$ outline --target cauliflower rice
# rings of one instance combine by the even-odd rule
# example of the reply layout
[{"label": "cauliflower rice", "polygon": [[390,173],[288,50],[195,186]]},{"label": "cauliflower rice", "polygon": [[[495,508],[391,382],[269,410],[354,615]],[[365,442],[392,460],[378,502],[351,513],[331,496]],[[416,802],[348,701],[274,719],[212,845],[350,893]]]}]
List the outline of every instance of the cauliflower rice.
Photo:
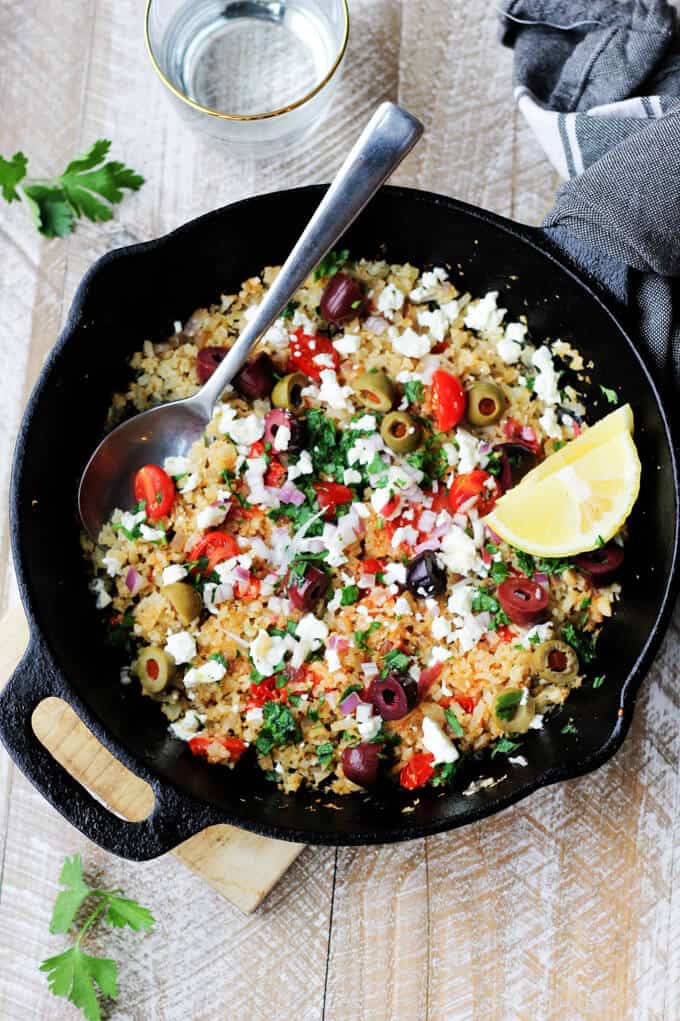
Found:
[{"label": "cauliflower rice", "polygon": [[[116,511],[94,543],[82,536],[95,575],[90,584],[113,641],[127,653],[120,680],[139,684],[144,649],[161,660],[169,675],[163,687],[145,682],[141,693],[157,701],[173,736],[213,763],[234,767],[245,752],[255,756],[266,777],[289,793],[304,784],[344,794],[361,789],[344,772],[353,748],[371,745],[380,752],[379,771],[408,788],[450,783],[464,758],[491,746],[522,768],[521,733],[536,726],[580,684],[600,627],[620,593],[617,583],[595,587],[589,574],[564,561],[535,562],[491,535],[481,516],[523,454],[534,464],[583,429],[585,409],[572,385],[560,386],[561,371],[583,372],[581,354],[560,340],[536,346],[527,321],[507,322],[496,291],[477,297],[458,291],[443,267],[421,273],[415,266],[346,260],[341,272],[359,282],[366,299],[340,328],[321,319],[321,298],[343,257],[327,258],[265,335],[256,353],[267,352],[278,376],[304,368],[306,378],[292,428],[279,429],[273,443],[263,441],[270,399],[247,399],[229,386],[202,440],[184,457],[170,458],[162,467],[175,483],[171,509],[158,519],[145,504]],[[132,358],[133,382],[113,399],[109,424],[163,401],[191,395],[198,389],[197,356],[205,347],[229,348],[278,272],[271,266],[210,308],[198,310],[163,343],[147,343]],[[456,377],[467,392],[482,380],[501,389],[506,405],[498,420],[475,426],[465,417],[442,432],[441,403],[433,407],[439,372]],[[385,373],[393,383],[393,409],[409,416],[420,441],[412,450],[393,450],[380,433],[384,415],[366,406],[354,384],[366,372]],[[522,627],[508,618],[498,598],[498,585],[519,576],[547,592],[547,608],[538,622]],[[549,641],[567,642],[578,656],[577,667],[559,684],[536,657]],[[408,711],[396,719],[383,719],[375,695],[386,675],[408,695]],[[167,592],[178,583],[195,591],[196,615],[184,621]],[[409,584],[411,563],[426,558],[442,592]],[[449,493],[459,478],[483,480],[482,489],[454,507]],[[298,607],[306,578],[321,576],[323,596],[312,605]],[[226,532],[231,538],[218,557],[206,536]],[[331,483],[351,491],[351,501],[335,503]]]}]

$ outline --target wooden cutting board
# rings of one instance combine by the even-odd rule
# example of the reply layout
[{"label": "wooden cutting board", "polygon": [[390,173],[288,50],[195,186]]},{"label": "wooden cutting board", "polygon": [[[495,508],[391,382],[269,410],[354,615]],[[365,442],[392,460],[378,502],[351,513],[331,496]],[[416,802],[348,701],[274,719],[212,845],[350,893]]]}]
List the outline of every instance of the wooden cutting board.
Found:
[{"label": "wooden cutting board", "polygon": [[[304,845],[272,840],[226,825],[218,825],[207,829],[181,844],[172,852],[219,893],[245,913],[253,912],[300,853]],[[153,807],[154,797],[149,785],[126,768],[96,739],[68,704],[61,699],[52,697],[42,701],[33,713],[32,726],[37,738],[71,774],[113,810],[131,821],[139,821],[147,817]],[[27,623],[21,607],[13,607],[0,621],[0,687],[5,684],[25,650],[29,636]]]}]

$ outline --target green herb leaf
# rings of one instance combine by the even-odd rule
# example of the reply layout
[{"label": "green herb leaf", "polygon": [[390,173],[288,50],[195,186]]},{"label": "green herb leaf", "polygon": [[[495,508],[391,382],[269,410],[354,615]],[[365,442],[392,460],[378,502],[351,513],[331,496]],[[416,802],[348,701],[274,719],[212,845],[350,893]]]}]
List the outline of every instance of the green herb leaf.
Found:
[{"label": "green herb leaf", "polygon": [[227,662],[224,656],[221,652],[217,652],[210,655],[207,659],[214,660],[219,663],[226,668],[227,666]]},{"label": "green herb leaf", "polygon": [[418,380],[412,380],[405,383],[404,388],[405,396],[410,404],[422,402],[424,395],[424,387],[422,382]]},{"label": "green herb leaf", "polygon": [[55,901],[50,926],[50,932],[54,934],[67,932],[73,923],[78,911],[86,898],[93,890],[84,882],[82,874],[82,860],[80,855],[76,855],[72,858],[66,858],[58,881],[67,888],[59,893]]},{"label": "green herb leaf", "polygon": [[514,718],[522,698],[522,691],[518,689],[513,689],[497,695],[495,703],[495,712],[497,717],[504,722],[511,722]]},{"label": "green herb leaf", "polygon": [[570,717],[567,723],[562,727],[561,732],[563,734],[577,734],[578,731],[573,721],[573,718]]},{"label": "green herb leaf", "polygon": [[363,691],[363,685],[356,683],[352,683],[346,687],[340,696],[338,700],[338,706],[351,694],[355,692],[359,693]]},{"label": "green herb leaf", "polygon": [[453,709],[447,708],[445,711],[445,717],[449,727],[455,736],[460,737],[464,737],[464,732],[461,724]]},{"label": "green herb leaf", "polygon": [[592,684],[593,689],[597,689],[603,685],[606,679],[606,675],[599,675],[595,677],[594,676]]},{"label": "green herb leaf", "polygon": [[562,626],[562,637],[576,652],[582,664],[590,663],[595,658],[596,650],[597,635],[589,632],[577,630],[572,623],[568,623]]},{"label": "green herb leaf", "polygon": [[618,404],[618,396],[616,392],[612,389],[606,387],[600,384],[600,389],[603,394],[607,400],[610,404],[614,405]]},{"label": "green herb leaf", "polygon": [[289,320],[293,318],[296,309],[299,303],[295,301],[290,301],[285,307],[281,313],[281,317],[285,320]]},{"label": "green herb leaf", "polygon": [[520,747],[520,743],[512,741],[509,739],[504,737],[496,742],[491,752],[491,757],[493,758],[498,754],[508,754],[516,750]]},{"label": "green herb leaf", "polygon": [[293,742],[298,736],[298,728],[295,720],[289,708],[285,705],[278,702],[269,701],[264,703],[263,710],[263,717],[264,725],[261,729],[255,742],[257,750],[262,754],[268,754],[274,746],[280,746]]},{"label": "green herb leaf", "polygon": [[324,277],[334,275],[349,260],[349,249],[344,249],[337,252],[332,250],[323,258],[314,271],[314,279],[318,280]]},{"label": "green herb leaf", "polygon": [[47,973],[48,986],[53,995],[65,997],[78,1008],[82,1010],[88,1021],[101,1021],[101,1014],[97,998],[97,987],[104,996],[117,997],[117,967],[114,960],[89,956],[77,944],[60,954],[49,958],[41,963],[40,970]]},{"label": "green herb leaf", "polygon": [[366,630],[358,630],[354,632],[355,643],[359,649],[368,650],[367,640],[373,632],[382,626],[381,621],[373,621]]},{"label": "green herb leaf", "polygon": [[390,671],[394,671],[402,673],[407,671],[411,662],[411,658],[401,650],[397,649],[391,649],[383,656],[383,675]]},{"label": "green herb leaf", "polygon": [[9,202],[20,200],[20,193],[16,190],[17,186],[26,176],[28,159],[22,152],[17,152],[9,161],[0,156],[0,189],[5,200]]},{"label": "green herb leaf", "polygon": [[509,574],[509,567],[502,561],[493,561],[490,567],[490,576],[496,584],[500,584],[508,578]]},{"label": "green herb leaf", "polygon": [[355,604],[360,599],[360,593],[357,585],[350,585],[343,588],[341,594],[341,605],[346,606]]},{"label": "green herb leaf", "polygon": [[431,786],[435,787],[448,785],[453,780],[462,760],[458,759],[456,762],[440,763],[435,766],[435,771],[430,781]]},{"label": "green herb leaf", "polygon": [[317,746],[317,755],[320,766],[327,767],[332,760],[333,756],[334,747],[331,741]]}]

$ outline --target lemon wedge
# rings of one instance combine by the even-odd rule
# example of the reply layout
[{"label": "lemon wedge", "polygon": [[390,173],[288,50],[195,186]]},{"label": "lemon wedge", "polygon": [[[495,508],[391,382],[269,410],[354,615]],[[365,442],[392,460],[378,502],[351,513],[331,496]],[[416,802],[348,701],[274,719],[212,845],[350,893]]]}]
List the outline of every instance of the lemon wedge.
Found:
[{"label": "lemon wedge", "polygon": [[[491,513],[484,519],[486,524],[504,540],[520,550],[541,557],[565,557],[591,550],[612,538],[624,523],[631,511],[639,493],[641,466],[636,447],[628,428],[617,428],[613,435],[589,446],[582,443],[575,457],[573,449],[614,416],[608,416],[576,440],[550,457],[499,500]],[[534,473],[549,466],[555,470],[545,470],[538,479]],[[562,457],[568,450],[572,456],[567,460]],[[600,437],[607,430],[600,428]],[[626,420],[621,416],[618,423]]]},{"label": "lemon wedge", "polygon": [[548,457],[522,479],[522,486],[535,484],[565,466],[579,460],[585,453],[626,431],[632,436],[634,429],[633,414],[629,404],[626,404],[606,416],[583,432],[575,439],[569,442],[561,449]]}]

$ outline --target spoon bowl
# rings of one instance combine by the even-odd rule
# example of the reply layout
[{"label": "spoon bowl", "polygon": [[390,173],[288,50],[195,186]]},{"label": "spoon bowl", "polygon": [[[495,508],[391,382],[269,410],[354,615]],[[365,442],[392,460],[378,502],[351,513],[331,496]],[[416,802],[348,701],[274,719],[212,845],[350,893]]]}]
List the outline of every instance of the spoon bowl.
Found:
[{"label": "spoon bowl", "polygon": [[79,510],[84,527],[95,542],[102,527],[116,508],[131,506],[134,471],[146,464],[162,465],[167,455],[185,455],[203,433],[226,386],[241,368],[255,344],[280,314],[306,278],[342,236],[377,191],[416,143],[424,131],[421,122],[394,103],[383,103],[377,108],[253,316],[210,378],[193,397],[153,408],[121,424],[101,442],[87,464],[79,485]]}]

